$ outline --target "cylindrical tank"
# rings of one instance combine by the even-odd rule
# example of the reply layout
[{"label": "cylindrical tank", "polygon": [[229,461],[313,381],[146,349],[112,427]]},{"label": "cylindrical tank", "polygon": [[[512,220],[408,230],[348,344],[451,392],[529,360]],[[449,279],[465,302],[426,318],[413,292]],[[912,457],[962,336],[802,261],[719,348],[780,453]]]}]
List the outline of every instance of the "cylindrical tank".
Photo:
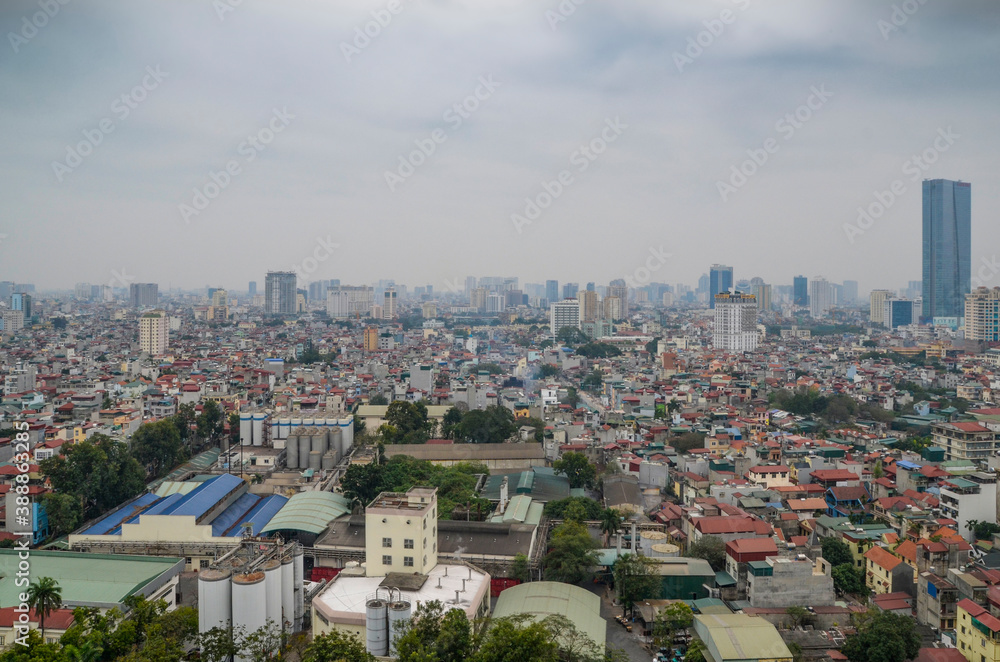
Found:
[{"label": "cylindrical tank", "polygon": [[280,560],[274,559],[264,565],[266,595],[266,619],[276,627],[280,628],[282,623],[282,588],[281,565]]},{"label": "cylindrical tank", "polygon": [[263,428],[267,415],[264,413],[253,413],[253,446],[261,446],[263,442]]},{"label": "cylindrical tank", "polygon": [[321,459],[321,469],[328,471],[333,470],[336,466],[337,460],[336,455],[331,451],[323,455]]},{"label": "cylindrical tank", "polygon": [[645,555],[650,555],[650,551],[653,545],[664,543],[667,539],[667,534],[661,531],[651,530],[640,532],[639,548]]},{"label": "cylindrical tank", "polygon": [[[232,619],[234,628],[243,627],[248,634],[256,631],[265,626],[267,618],[265,576],[263,572],[254,572],[234,575],[232,582]],[[237,660],[243,661],[250,659],[237,656]]]},{"label": "cylindrical tank", "polygon": [[304,562],[303,551],[301,547],[296,547],[293,558],[294,578],[294,583],[295,599],[294,606],[295,626],[294,630],[298,631],[301,629],[304,612]]},{"label": "cylindrical tank", "polygon": [[371,599],[366,602],[366,649],[374,656],[386,656],[388,652],[387,611],[387,604],[383,600]]},{"label": "cylindrical tank", "polygon": [[278,437],[282,439],[286,439],[289,435],[290,431],[290,417],[283,417],[278,419],[277,425],[278,433]]},{"label": "cylindrical tank", "polygon": [[200,571],[198,579],[198,599],[199,633],[203,634],[216,627],[228,630],[231,619],[231,571],[227,569],[218,570],[210,569],[205,569]]},{"label": "cylindrical tank", "polygon": [[329,433],[329,448],[332,452],[334,449],[337,453],[339,458],[343,457],[346,451],[343,447],[343,434],[339,426],[337,427],[331,427]]},{"label": "cylindrical tank", "polygon": [[324,431],[314,428],[313,427],[311,439],[311,450],[320,452],[321,455],[326,452],[326,436]]},{"label": "cylindrical tank", "polygon": [[331,433],[336,430],[339,430],[339,419],[335,418],[326,418],[325,423],[326,427]]},{"label": "cylindrical tank", "polygon": [[353,440],[354,424],[353,417],[347,417],[339,420],[339,426],[342,433],[342,455],[346,455],[353,444]]},{"label": "cylindrical tank", "polygon": [[318,451],[310,451],[308,455],[308,468],[313,470],[318,471],[322,468],[322,454]]},{"label": "cylindrical tank", "polygon": [[252,414],[248,412],[240,414],[240,444],[247,445],[251,443],[252,435]]},{"label": "cylindrical tank", "polygon": [[388,623],[389,645],[390,655],[395,655],[396,642],[400,635],[401,624],[409,621],[411,617],[411,603],[407,601],[397,601],[389,604],[388,613]]},{"label": "cylindrical tank", "polygon": [[290,469],[297,469],[299,466],[299,438],[297,434],[289,436],[286,440],[286,466]]},{"label": "cylindrical tank", "polygon": [[302,424],[304,428],[311,428],[315,426],[315,419],[311,417],[307,418],[303,418]]},{"label": "cylindrical tank", "polygon": [[308,468],[308,460],[311,449],[311,437],[300,432],[299,439],[299,450],[298,455],[299,463],[298,468],[303,469]]},{"label": "cylindrical tank", "polygon": [[295,434],[302,429],[302,419],[298,417],[289,417],[289,434]]},{"label": "cylindrical tank", "polygon": [[282,616],[283,628],[292,628],[295,620],[294,613],[294,570],[292,556],[287,556],[282,560],[281,569],[281,576],[282,582],[281,586],[282,594],[281,598]]},{"label": "cylindrical tank", "polygon": [[669,543],[660,543],[652,545],[649,554],[650,557],[655,558],[662,558],[675,557],[679,556],[679,546]]}]

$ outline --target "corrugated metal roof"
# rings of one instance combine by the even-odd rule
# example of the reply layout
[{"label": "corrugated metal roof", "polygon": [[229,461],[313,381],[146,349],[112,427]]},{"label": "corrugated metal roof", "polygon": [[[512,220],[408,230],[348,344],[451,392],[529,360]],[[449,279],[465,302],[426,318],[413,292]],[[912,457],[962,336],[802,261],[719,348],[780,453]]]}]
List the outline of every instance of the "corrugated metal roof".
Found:
[{"label": "corrugated metal roof", "polygon": [[204,482],[183,497],[171,511],[163,514],[180,515],[186,515],[200,517],[217,505],[223,498],[245,482],[239,477],[229,474],[223,474],[211,480]]},{"label": "corrugated metal roof", "polygon": [[141,495],[125,506],[113,512],[90,527],[81,533],[84,535],[103,535],[116,528],[124,521],[158,500],[156,494],[146,493]]},{"label": "corrugated metal roof", "polygon": [[586,589],[559,582],[542,581],[523,584],[506,589],[500,595],[493,613],[494,618],[510,617],[519,614],[529,614],[536,620],[541,620],[550,615],[557,614],[564,616],[571,621],[579,632],[586,633],[594,642],[600,651],[605,649],[607,623],[600,615],[600,597]]},{"label": "corrugated metal roof", "polygon": [[282,530],[293,530],[319,534],[328,526],[331,521],[350,512],[350,503],[344,496],[328,492],[314,492],[301,492],[293,496],[261,530],[261,535]]}]

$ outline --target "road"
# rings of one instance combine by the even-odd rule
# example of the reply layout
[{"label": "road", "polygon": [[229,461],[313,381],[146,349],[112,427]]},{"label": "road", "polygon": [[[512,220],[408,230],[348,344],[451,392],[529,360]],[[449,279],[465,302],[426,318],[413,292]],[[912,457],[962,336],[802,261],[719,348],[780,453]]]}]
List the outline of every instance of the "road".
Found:
[{"label": "road", "polygon": [[601,600],[601,615],[607,623],[607,645],[612,648],[616,648],[625,652],[629,660],[637,662],[644,661],[648,662],[653,656],[643,647],[636,634],[627,632],[624,627],[615,621],[615,616],[621,613],[621,607],[613,607],[610,597],[605,597],[609,587],[603,584],[596,584],[592,582],[583,582],[580,586],[599,596]]}]

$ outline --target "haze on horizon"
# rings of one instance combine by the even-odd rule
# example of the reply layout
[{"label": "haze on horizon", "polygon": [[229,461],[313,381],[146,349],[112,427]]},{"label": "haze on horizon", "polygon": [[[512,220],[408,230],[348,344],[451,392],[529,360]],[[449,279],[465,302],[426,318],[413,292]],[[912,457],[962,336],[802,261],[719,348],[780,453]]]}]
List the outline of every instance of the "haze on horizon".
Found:
[{"label": "haze on horizon", "polygon": [[[267,272],[299,266],[323,244],[337,244],[309,276],[360,285],[382,278],[443,290],[469,276],[516,275],[524,282],[607,281],[634,273],[654,251],[671,255],[650,277],[657,282],[695,284],[714,262],[734,265],[736,280],[758,276],[773,284],[790,284],[795,274],[859,280],[862,292],[920,279],[921,178],[961,179],[972,183],[973,274],[1000,242],[996,115],[1000,100],[1000,5],[994,2],[728,0],[669,4],[485,0],[383,0],[332,5],[316,1],[217,0],[213,2],[18,0],[0,5],[5,148],[0,153],[4,211],[0,225],[0,279],[34,283],[40,289],[69,289],[76,282],[107,283],[122,272],[137,281],[192,288],[209,285],[241,290]],[[887,210],[860,233],[844,229],[881,198]],[[532,219],[525,199],[542,200],[555,198]],[[732,174],[739,167],[756,172],[742,180]]]}]

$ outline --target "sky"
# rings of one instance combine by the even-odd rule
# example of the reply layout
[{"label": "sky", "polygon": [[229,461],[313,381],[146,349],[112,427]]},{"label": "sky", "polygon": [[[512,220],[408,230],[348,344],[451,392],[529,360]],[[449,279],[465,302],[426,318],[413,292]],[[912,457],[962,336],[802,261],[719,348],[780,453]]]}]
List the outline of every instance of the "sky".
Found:
[{"label": "sky", "polygon": [[0,152],[0,280],[35,283],[39,289],[69,289],[76,283],[158,282],[163,289],[219,286],[241,291],[271,270],[298,270],[300,287],[312,280],[338,278],[347,285],[380,280],[461,290],[466,276],[519,276],[522,283],[547,280],[694,283],[714,263],[731,264],[737,280],[759,276],[776,285],[790,284],[794,275],[859,280],[861,290],[902,287],[920,277],[921,179],[955,179],[972,182],[973,269],[1000,283],[996,267],[1000,82],[1000,3],[980,1],[896,0],[642,2],[574,0],[193,1],[6,0],[0,5],[3,148]]}]

